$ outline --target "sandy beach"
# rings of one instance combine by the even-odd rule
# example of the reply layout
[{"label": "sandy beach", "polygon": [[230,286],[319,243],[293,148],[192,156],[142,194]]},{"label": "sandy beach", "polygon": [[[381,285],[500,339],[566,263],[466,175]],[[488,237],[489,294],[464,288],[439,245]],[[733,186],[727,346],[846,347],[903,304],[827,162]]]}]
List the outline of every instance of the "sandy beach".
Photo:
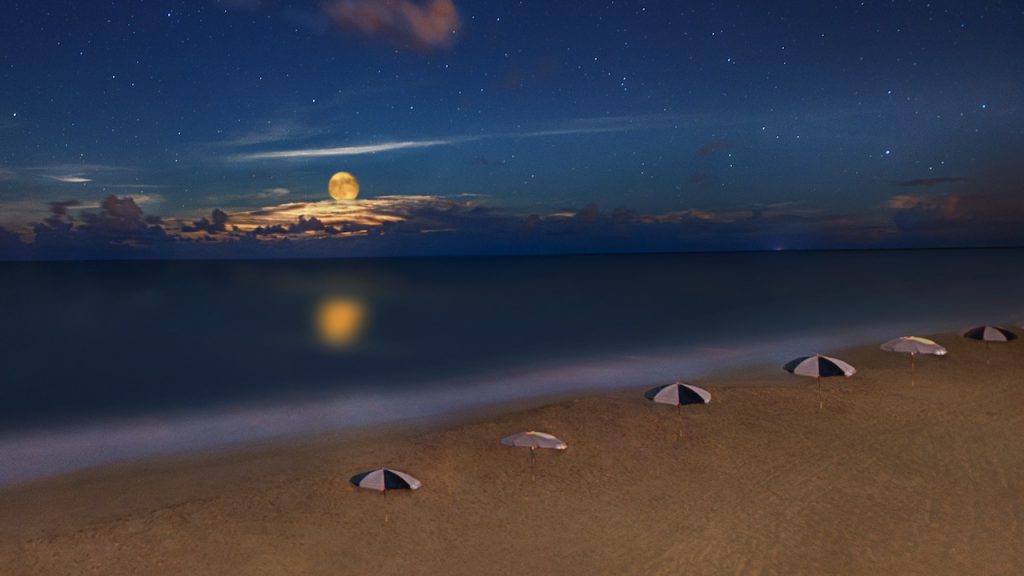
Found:
[{"label": "sandy beach", "polygon": [[[0,573],[5,575],[106,574],[1020,574],[1024,561],[1024,344],[985,345],[948,334],[933,336],[951,352],[944,358],[919,358],[913,387],[908,356],[881,352],[876,345],[831,352],[860,369],[853,378],[825,380],[824,409],[819,410],[815,380],[784,374],[779,363],[693,381],[713,393],[712,404],[684,408],[681,439],[675,409],[646,402],[640,389],[580,397],[508,413],[488,413],[443,426],[414,426],[254,447],[239,451],[109,466],[0,490]],[[380,494],[355,489],[347,481],[353,474],[383,465],[409,472],[424,482],[420,491]],[[528,451],[500,446],[501,436],[526,429],[546,430],[568,441],[568,451],[538,453],[532,481]]]}]

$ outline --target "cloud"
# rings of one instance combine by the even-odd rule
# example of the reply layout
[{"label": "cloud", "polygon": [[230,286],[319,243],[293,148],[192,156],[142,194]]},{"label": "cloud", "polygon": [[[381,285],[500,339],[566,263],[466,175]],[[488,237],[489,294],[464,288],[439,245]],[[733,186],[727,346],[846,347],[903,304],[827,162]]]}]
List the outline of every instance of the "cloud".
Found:
[{"label": "cloud", "polygon": [[150,204],[155,204],[163,202],[164,200],[163,196],[156,194],[139,193],[137,194],[131,194],[129,197],[133,200],[135,204],[143,205]]},{"label": "cloud", "polygon": [[17,234],[8,230],[0,225],[0,259],[20,259],[24,258],[25,254],[26,245]]},{"label": "cloud", "polygon": [[418,141],[404,141],[352,146],[291,150],[269,151],[238,154],[229,158],[234,160],[243,161],[275,159],[289,159],[327,157],[353,156],[408,149],[423,148],[453,144],[453,140],[420,140]]},{"label": "cloud", "polygon": [[892,196],[886,206],[893,211],[893,222],[901,233],[917,237],[953,240],[962,245],[997,244],[1018,244],[1024,241],[1024,228],[1020,227],[1024,219],[1024,196],[1019,188],[1003,190],[993,188],[975,192],[936,194],[907,194]]},{"label": "cloud", "polygon": [[410,149],[457,145],[492,139],[510,139],[555,137],[587,134],[618,133],[667,127],[672,125],[676,117],[636,116],[637,117],[585,118],[573,119],[551,128],[517,132],[499,132],[481,135],[459,136],[419,140],[396,141],[347,146],[276,150],[237,153],[226,158],[231,161],[244,161],[278,159],[294,159],[326,157],[355,156]]},{"label": "cloud", "polygon": [[65,183],[85,183],[92,182],[92,178],[87,178],[82,175],[78,174],[73,174],[71,175],[47,175],[47,179],[48,178],[59,181]]},{"label": "cloud", "polygon": [[959,177],[935,177],[931,178],[892,181],[893,184],[904,187],[929,187],[944,184],[963,182],[967,180],[967,178]]},{"label": "cloud", "polygon": [[117,225],[125,225],[142,219],[143,212],[132,197],[125,197],[121,198],[111,195],[103,199],[100,206],[103,211],[97,218],[100,220],[106,220]]},{"label": "cloud", "polygon": [[64,201],[55,201],[49,203],[50,212],[54,215],[63,217],[67,215],[67,208],[76,207],[81,205],[80,200],[66,200]]},{"label": "cloud", "polygon": [[225,231],[227,222],[230,218],[227,213],[219,209],[214,209],[211,213],[210,219],[203,218],[194,222],[190,225],[181,225],[181,231],[185,233],[198,232],[205,232],[209,234],[218,234]]},{"label": "cloud", "polygon": [[112,257],[125,251],[170,242],[159,217],[147,216],[131,197],[119,197],[110,194],[99,203],[99,212],[86,212],[77,220],[70,216],[69,208],[80,207],[76,200],[50,202],[51,216],[33,226],[34,239],[30,247],[34,255],[39,258],[83,258]]},{"label": "cloud", "polygon": [[451,46],[454,42],[461,25],[459,14],[452,0],[425,0],[421,2],[410,0],[335,0],[324,4],[324,11],[341,29],[354,30],[369,37],[384,37],[401,46],[408,45],[420,49],[431,49]]},{"label": "cloud", "polygon": [[20,245],[21,243],[20,237],[16,234],[0,226],[0,248],[13,245]]},{"label": "cloud", "polygon": [[279,187],[265,189],[261,192],[256,195],[257,198],[280,198],[286,196],[290,194],[289,188]]},{"label": "cloud", "polygon": [[259,127],[238,135],[233,138],[215,143],[221,146],[235,146],[242,147],[286,141],[292,141],[306,139],[323,134],[326,130],[322,127],[314,127],[292,120],[279,120],[277,121],[267,121]]},{"label": "cloud", "polygon": [[252,230],[250,234],[254,236],[277,236],[284,235],[303,234],[311,232],[319,232],[330,235],[342,233],[340,227],[325,225],[321,220],[314,216],[307,218],[301,214],[295,222],[285,225],[278,224],[258,227]]}]

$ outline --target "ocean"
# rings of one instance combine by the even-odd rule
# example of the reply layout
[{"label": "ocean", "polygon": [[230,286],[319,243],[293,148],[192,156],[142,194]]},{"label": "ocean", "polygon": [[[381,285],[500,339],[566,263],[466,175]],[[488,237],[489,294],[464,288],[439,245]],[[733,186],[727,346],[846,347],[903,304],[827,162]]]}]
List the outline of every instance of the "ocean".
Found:
[{"label": "ocean", "polygon": [[0,483],[10,483],[120,460],[209,449],[369,425],[435,417],[527,399],[696,378],[722,367],[785,362],[792,357],[906,334],[956,330],[977,323],[1012,323],[1024,320],[1024,249],[969,250],[789,252],[331,260],[0,263]]}]

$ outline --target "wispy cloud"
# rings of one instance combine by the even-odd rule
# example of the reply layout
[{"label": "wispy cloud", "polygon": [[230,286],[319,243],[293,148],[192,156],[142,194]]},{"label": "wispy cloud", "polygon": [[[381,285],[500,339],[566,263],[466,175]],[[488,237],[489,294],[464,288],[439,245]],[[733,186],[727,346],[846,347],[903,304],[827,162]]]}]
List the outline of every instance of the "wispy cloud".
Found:
[{"label": "wispy cloud", "polygon": [[60,182],[67,183],[85,183],[92,182],[93,180],[82,175],[78,174],[74,174],[70,175],[46,175],[46,177]]},{"label": "wispy cloud", "polygon": [[143,205],[160,203],[164,201],[164,197],[158,194],[127,194],[125,197],[133,200],[137,204]]},{"label": "wispy cloud", "polygon": [[242,133],[223,141],[217,142],[217,146],[234,146],[241,147],[289,141],[297,141],[312,138],[325,132],[325,128],[312,126],[305,123],[292,120],[281,120],[277,121],[267,121],[258,127],[247,132]]},{"label": "wispy cloud", "polygon": [[325,157],[354,156],[408,149],[423,148],[448,145],[458,142],[456,140],[410,140],[351,146],[290,150],[268,151],[237,154],[229,158],[238,161],[276,159],[291,159]]},{"label": "wispy cloud", "polygon": [[553,137],[605,133],[617,133],[666,127],[674,125],[679,119],[675,117],[643,117],[581,118],[568,121],[551,128],[517,131],[500,132],[488,134],[465,136],[457,136],[419,140],[394,141],[345,146],[247,152],[235,154],[227,158],[232,161],[243,161],[281,159],[293,159],[366,155],[401,150],[455,145],[493,139],[512,139]]},{"label": "wispy cloud", "polygon": [[268,188],[257,194],[256,195],[257,198],[281,198],[290,194],[290,190],[288,188],[280,187],[276,187],[272,188]]}]

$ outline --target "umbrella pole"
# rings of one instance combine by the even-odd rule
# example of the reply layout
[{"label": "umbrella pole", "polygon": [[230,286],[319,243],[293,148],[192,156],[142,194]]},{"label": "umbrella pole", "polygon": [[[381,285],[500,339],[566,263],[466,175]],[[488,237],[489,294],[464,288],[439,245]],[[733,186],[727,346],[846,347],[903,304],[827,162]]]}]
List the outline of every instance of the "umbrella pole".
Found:
[{"label": "umbrella pole", "polygon": [[682,437],[682,413],[681,408],[682,404],[677,404],[677,411],[678,417],[677,419],[678,423],[677,436],[680,440]]},{"label": "umbrella pole", "polygon": [[387,489],[385,488],[382,492],[384,500],[384,505],[385,513],[384,524],[387,524],[389,520],[389,513],[387,505],[387,498],[386,500],[387,493]]},{"label": "umbrella pole", "polygon": [[821,379],[820,375],[816,377],[818,390],[819,406],[819,410],[823,409],[822,389],[821,386]]},{"label": "umbrella pole", "polygon": [[985,341],[986,359],[986,364],[989,365],[990,363],[991,355],[990,350],[990,346],[989,342]]},{"label": "umbrella pole", "polygon": [[911,386],[913,387],[915,384],[915,375],[916,365],[915,360],[916,354],[912,353],[910,354],[911,358],[912,373],[911,380]]},{"label": "umbrella pole", "polygon": [[530,448],[530,461],[531,481],[535,481],[535,457],[536,447],[532,446]]}]

